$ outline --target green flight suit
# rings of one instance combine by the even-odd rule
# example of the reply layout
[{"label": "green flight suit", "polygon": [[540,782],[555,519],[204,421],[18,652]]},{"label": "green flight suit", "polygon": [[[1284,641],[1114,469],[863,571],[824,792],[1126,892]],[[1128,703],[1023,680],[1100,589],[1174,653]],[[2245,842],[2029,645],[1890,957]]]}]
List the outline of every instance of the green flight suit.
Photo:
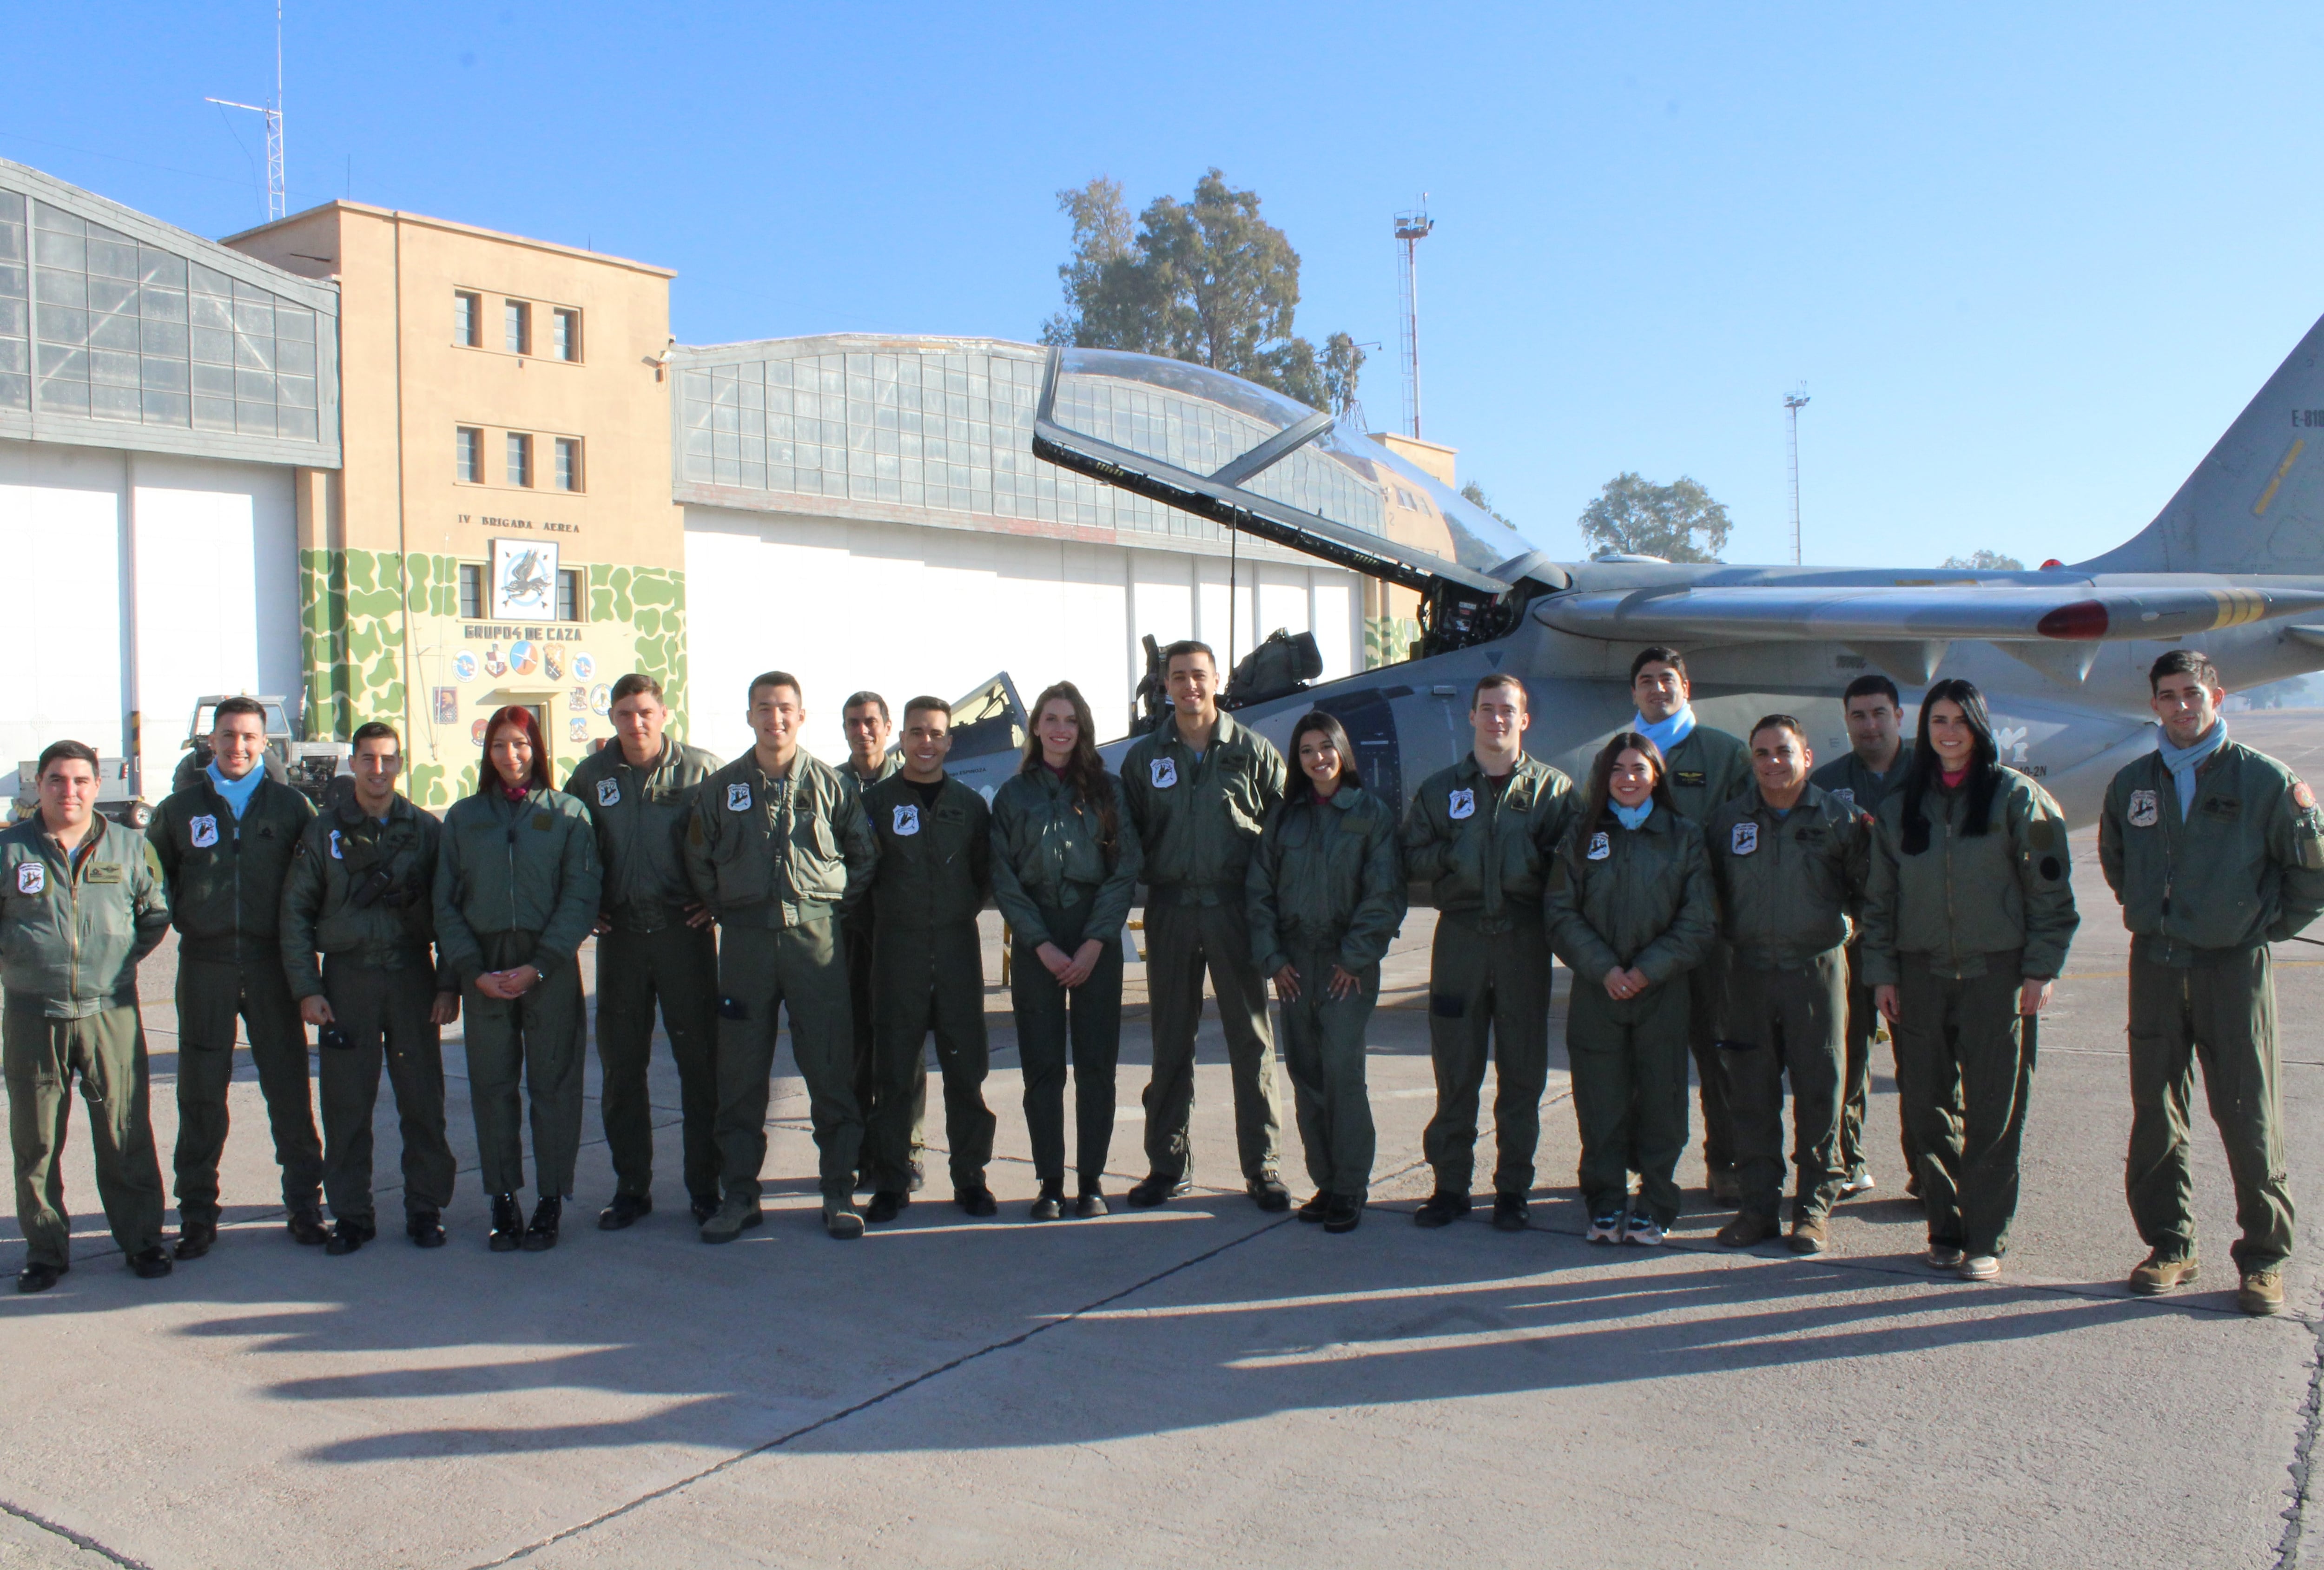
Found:
[{"label": "green flight suit", "polygon": [[1997,1258],[2005,1250],[2019,1193],[2019,1153],[2036,1056],[2018,1008],[2021,982],[2059,976],[2079,921],[2072,893],[2067,827],[2058,805],[2039,784],[2014,770],[1997,766],[1985,833],[1968,834],[1974,773],[1956,790],[1933,782],[1921,808],[1927,833],[1925,849],[1904,848],[1908,789],[1891,793],[1877,811],[1864,912],[1864,956],[1872,984],[1898,986],[1897,1050],[1904,1116],[1914,1120],[1923,1155],[1919,1175],[1931,1244]]},{"label": "green flight suit", "polygon": [[[1397,811],[1390,803],[1359,786],[1344,784],[1322,804],[1302,790],[1269,814],[1246,877],[1248,918],[1258,969],[1272,979],[1287,965],[1296,974],[1296,997],[1285,998],[1277,983],[1286,1063],[1309,1175],[1318,1193],[1363,1198],[1369,1191],[1377,1140],[1367,1092],[1365,1030],[1377,1002],[1380,963],[1397,933],[1408,905]],[[1346,970],[1360,984],[1344,999],[1330,995],[1334,967]]]},{"label": "green flight suit", "polygon": [[1176,1181],[1190,1171],[1189,1130],[1194,1104],[1195,1047],[1206,969],[1218,1003],[1232,1076],[1239,1159],[1247,1183],[1277,1176],[1281,1113],[1264,980],[1253,962],[1243,895],[1250,857],[1267,815],[1284,796],[1288,773],[1282,756],[1267,739],[1222,713],[1209,748],[1198,757],[1171,719],[1133,743],[1121,762],[1121,786],[1145,854],[1147,970],[1152,1013],[1152,1072],[1144,1097],[1147,1159],[1151,1175]]},{"label": "green flight suit", "polygon": [[69,1266],[71,1225],[65,1209],[61,1157],[69,1128],[72,1082],[78,1075],[89,1121],[98,1194],[111,1235],[125,1258],[161,1245],[165,1201],[150,1119],[149,1067],[137,997],[135,966],[162,940],[170,922],[161,865],[152,848],[136,832],[98,817],[69,856],[50,838],[38,814],[0,834],[0,1063],[8,1093],[17,1218],[27,1244],[27,1263]]},{"label": "green flight suit", "polygon": [[688,881],[721,924],[717,1132],[724,1195],[758,1198],[779,1012],[788,1014],[793,1054],[807,1091],[825,1209],[849,1206],[862,1151],[863,1116],[853,1089],[854,1056],[842,921],[870,886],[879,854],[857,790],[831,768],[800,749],[783,780],[767,776],[752,751],[724,767],[701,786],[686,839]]},{"label": "green flight suit", "polygon": [[374,1116],[383,1066],[394,1091],[401,1134],[403,1207],[408,1216],[439,1214],[450,1203],[456,1168],[447,1138],[440,1032],[431,1015],[437,995],[458,992],[458,977],[434,957],[434,883],[443,831],[436,817],[396,794],[383,822],[364,815],[350,789],[342,788],[304,830],[284,888],[281,921],[281,960],[295,1000],[322,996],[349,1043],[318,1052],[318,1076],[324,1139],[323,1189],[335,1218],[374,1224]]},{"label": "green flight suit", "polygon": [[[1679,1216],[1682,1196],[1674,1175],[1687,1141],[1686,1066],[1691,1005],[1682,979],[1716,940],[1717,900],[1700,827],[1656,803],[1637,829],[1625,828],[1609,808],[1595,827],[1576,817],[1552,858],[1543,901],[1552,946],[1573,974],[1566,1039],[1580,1141],[1579,1181],[1589,1216],[1621,1215],[1628,1200],[1628,1173],[1641,1177],[1637,1208],[1667,1229]],[[1607,994],[1604,977],[1615,968],[1637,968],[1650,983],[1642,993],[1619,1001]]]},{"label": "green flight suit", "polygon": [[[438,954],[463,984],[466,1054],[483,1180],[487,1195],[513,1195],[524,1186],[521,1131],[529,1109],[537,1193],[542,1199],[571,1197],[581,1133],[587,1024],[576,956],[600,910],[603,880],[587,810],[574,798],[542,787],[512,802],[495,782],[461,799],[445,815],[433,894]],[[540,980],[514,1001],[487,997],[475,984],[481,974],[526,965],[537,967]]]},{"label": "green flight suit", "polygon": [[2196,1243],[2189,1156],[2189,1112],[2199,1057],[2211,1113],[2227,1156],[2242,1234],[2230,1251],[2241,1272],[2280,1268],[2292,1252],[2294,1215],[2284,1158],[2275,1007],[2269,943],[2290,938],[2324,912],[2324,818],[2309,787],[2279,761],[2226,739],[2196,770],[2193,802],[2184,801],[2159,752],[2129,763],[2111,782],[2100,817],[2100,863],[2133,935],[2128,1030],[2133,1119],[2126,1170],[2126,1197],[2142,1238],[2163,1258],[2192,1258]]},{"label": "green flight suit", "polygon": [[[991,873],[995,902],[1009,923],[1012,939],[1011,994],[1023,1083],[1023,1103],[1036,1176],[1042,1184],[1062,1184],[1065,1160],[1064,1094],[1070,1057],[1076,1106],[1074,1166],[1084,1192],[1100,1187],[1114,1126],[1122,990],[1122,934],[1143,865],[1142,848],[1117,777],[1103,775],[1103,788],[1112,796],[1113,833],[1109,845],[1102,812],[1080,801],[1072,786],[1038,762],[1003,782],[991,801]],[[1089,976],[1073,990],[1062,986],[1039,958],[1039,948],[1051,944],[1070,957],[1091,937],[1101,941],[1102,950]]]},{"label": "green flight suit", "polygon": [[596,1034],[601,1070],[601,1113],[619,1195],[650,1196],[655,1137],[649,1076],[657,1002],[678,1076],[685,1187],[696,1205],[717,1203],[719,1169],[715,1140],[716,948],[714,930],[687,925],[687,909],[696,902],[684,864],[684,838],[700,785],[720,765],[715,755],[665,736],[659,756],[648,765],[631,765],[617,738],[582,761],[568,778],[565,792],[581,802],[593,821],[604,881],[597,952]]},{"label": "green flight suit", "polygon": [[1791,1083],[1797,1218],[1826,1215],[1847,1173],[1840,1159],[1842,1076],[1846,1061],[1847,944],[1868,867],[1870,819],[1845,799],[1808,783],[1793,807],[1779,816],[1757,787],[1714,811],[1704,833],[1729,955],[1722,1048],[1730,1099],[1741,1213],[1778,1220],[1784,1176],[1783,1124],[1784,1077]]},{"label": "green flight suit", "polygon": [[[878,1094],[872,940],[875,919],[875,898],[870,890],[841,922],[847,959],[854,1061],[854,1088],[868,1133]],[[910,1154],[916,1171],[923,1151],[927,1079],[924,1060],[914,1069],[910,1119]],[[840,778],[862,792],[899,772],[902,762],[899,752],[884,753],[877,768],[868,774],[857,771],[852,756],[835,767]]]},{"label": "green flight suit", "polygon": [[862,793],[863,810],[880,849],[870,896],[880,907],[872,940],[877,1076],[862,1160],[875,1190],[906,1192],[910,1179],[913,1085],[926,1083],[927,1042],[933,1032],[942,1081],[952,1181],[956,1192],[983,1188],[997,1122],[982,1093],[990,1067],[978,915],[991,892],[990,809],[977,790],[945,778],[930,791],[899,772]]},{"label": "green flight suit", "polygon": [[[1715,938],[1689,974],[1689,1044],[1697,1072],[1704,1134],[1705,1166],[1714,1174],[1735,1167],[1728,1087],[1719,1046],[1727,957],[1723,945]],[[1681,815],[1701,827],[1717,808],[1754,787],[1748,744],[1727,733],[1698,724],[1665,754],[1669,795]]]},{"label": "green flight suit", "polygon": [[1480,1098],[1489,1057],[1496,1069],[1496,1193],[1523,1196],[1532,1189],[1539,1129],[1539,1104],[1546,1086],[1552,962],[1541,904],[1552,859],[1577,809],[1571,781],[1563,772],[1521,753],[1511,773],[1498,783],[1484,772],[1472,753],[1421,783],[1404,815],[1402,839],[1406,876],[1429,884],[1438,913],[1431,956],[1430,1039],[1437,1105],[1424,1134],[1424,1155],[1434,1171],[1436,1192],[1465,1196],[1471,1191]]},{"label": "green flight suit", "polygon": [[[1840,1161],[1844,1174],[1853,1176],[1867,1169],[1861,1133],[1869,1104],[1871,1046],[1884,1028],[1874,1002],[1873,988],[1863,974],[1860,924],[1846,948],[1849,973],[1848,1015],[1840,1139]],[[1905,740],[1886,773],[1875,772],[1851,752],[1815,769],[1809,782],[1830,793],[1846,798],[1861,814],[1873,815],[1888,792],[1901,784],[1910,765],[1914,744]],[[1909,1125],[1900,1119],[1900,1144],[1905,1172],[1917,1173],[1920,1153]],[[1890,1034],[1893,1067],[1895,1042]]]},{"label": "green flight suit", "polygon": [[311,1101],[308,1035],[282,970],[279,922],[283,887],[300,837],[315,813],[305,797],[286,784],[262,779],[238,819],[204,771],[190,787],[164,799],[146,829],[164,873],[174,926],[180,935],[176,981],[179,1045],[176,1091],[180,1124],[174,1157],[175,1189],[181,1223],[217,1223],[220,1214],[218,1169],[228,1131],[228,1089],[233,1075],[237,1015],[244,1025],[268,1115],[284,1206],[294,1214],[318,1211],[324,1161]]}]

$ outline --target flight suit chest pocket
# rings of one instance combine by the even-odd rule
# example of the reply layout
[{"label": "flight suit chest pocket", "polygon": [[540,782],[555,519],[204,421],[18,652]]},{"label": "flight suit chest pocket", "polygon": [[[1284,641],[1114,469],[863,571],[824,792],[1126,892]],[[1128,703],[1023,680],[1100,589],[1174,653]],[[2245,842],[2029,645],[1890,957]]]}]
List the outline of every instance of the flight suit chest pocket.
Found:
[{"label": "flight suit chest pocket", "polygon": [[794,802],[792,808],[791,841],[794,845],[820,857],[830,858],[838,854],[835,836],[826,816],[816,809],[816,804],[811,800]]}]

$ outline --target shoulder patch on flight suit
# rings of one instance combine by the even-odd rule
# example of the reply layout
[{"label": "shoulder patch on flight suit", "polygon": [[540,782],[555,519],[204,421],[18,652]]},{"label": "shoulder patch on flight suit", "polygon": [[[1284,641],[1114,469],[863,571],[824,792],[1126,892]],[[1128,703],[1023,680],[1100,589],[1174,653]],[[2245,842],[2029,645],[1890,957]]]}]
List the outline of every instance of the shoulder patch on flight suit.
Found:
[{"label": "shoulder patch on flight suit", "polygon": [[1707,773],[1701,770],[1680,770],[1673,771],[1672,780],[1674,784],[1682,787],[1702,788],[1707,785]]},{"label": "shoulder patch on flight suit", "polygon": [[1157,789],[1168,789],[1176,784],[1177,777],[1175,760],[1168,758],[1157,758],[1150,761],[1149,777],[1152,786]]},{"label": "shoulder patch on flight suit", "polygon": [[124,867],[120,863],[98,862],[88,866],[86,875],[86,882],[92,883],[117,883],[124,881]]},{"label": "shoulder patch on flight suit", "polygon": [[1592,835],[1586,852],[1586,860],[1600,861],[1607,859],[1610,856],[1610,837],[1609,832],[1600,830]]},{"label": "shoulder patch on flight suit", "polygon": [[2061,878],[2062,872],[2061,864],[2055,856],[2044,856],[2039,864],[2039,871],[2045,881],[2055,882]]},{"label": "shoulder patch on flight suit", "polygon": [[1451,791],[1448,799],[1448,817],[1454,821],[1463,820],[1472,816],[1475,809],[1475,797],[1473,789],[1461,789]]},{"label": "shoulder patch on flight suit", "polygon": [[17,867],[16,889],[20,894],[35,895],[44,892],[46,888],[45,864],[39,862],[24,862]]},{"label": "shoulder patch on flight suit", "polygon": [[726,791],[726,808],[733,812],[746,812],[751,809],[752,803],[752,787],[746,782],[729,782]]},{"label": "shoulder patch on flight suit", "polygon": [[1743,820],[1733,825],[1730,845],[1732,854],[1738,856],[1752,854],[1757,847],[1759,826],[1756,820]]},{"label": "shoulder patch on flight suit", "polygon": [[893,833],[899,836],[907,837],[917,836],[920,831],[919,808],[913,804],[896,805],[892,810],[891,825]]},{"label": "shoulder patch on flight suit", "polygon": [[617,806],[622,799],[621,788],[618,780],[609,777],[597,780],[595,788],[595,799],[598,806],[609,808]]},{"label": "shoulder patch on flight suit", "polygon": [[2052,847],[2055,838],[2055,826],[2049,817],[2043,817],[2036,819],[2031,827],[2029,834],[2029,843],[2034,849],[2045,851]]},{"label": "shoulder patch on flight suit", "polygon": [[215,845],[218,839],[217,821],[214,814],[193,817],[189,822],[189,840],[193,848],[206,848]]},{"label": "shoulder patch on flight suit", "polygon": [[2151,790],[2135,790],[2129,794],[2127,819],[2130,826],[2142,828],[2153,827],[2159,820],[2159,797],[2157,791]]},{"label": "shoulder patch on flight suit", "polygon": [[2312,810],[2317,804],[2313,790],[2303,781],[2295,780],[2292,791],[2292,797],[2296,806],[2304,810]]}]

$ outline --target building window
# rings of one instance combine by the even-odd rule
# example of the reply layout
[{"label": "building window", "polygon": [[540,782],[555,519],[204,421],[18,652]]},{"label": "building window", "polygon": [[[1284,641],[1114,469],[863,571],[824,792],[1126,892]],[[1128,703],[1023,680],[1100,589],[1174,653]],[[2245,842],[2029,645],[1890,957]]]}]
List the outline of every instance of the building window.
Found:
[{"label": "building window", "polygon": [[530,306],[524,302],[512,300],[504,301],[504,346],[509,353],[529,354],[530,350]]},{"label": "building window", "polygon": [[507,435],[506,477],[508,485],[529,487],[532,485],[532,450],[530,436],[512,432]]},{"label": "building window", "polygon": [[581,443],[578,439],[558,438],[555,441],[555,484],[558,490],[577,492],[583,488]]},{"label": "building window", "polygon": [[552,354],[558,360],[577,362],[581,357],[580,313],[576,309],[558,309],[552,311]]},{"label": "building window", "polygon": [[470,484],[483,484],[482,431],[479,428],[460,427],[456,429],[456,476],[459,481]]},{"label": "building window", "polygon": [[481,346],[481,298],[474,292],[459,291],[455,294],[455,344],[463,346]]},{"label": "building window", "polygon": [[461,564],[458,569],[459,614],[465,620],[479,620],[484,615],[484,567],[480,564]]},{"label": "building window", "polygon": [[581,571],[574,569],[560,569],[558,576],[557,620],[577,623],[581,619]]}]

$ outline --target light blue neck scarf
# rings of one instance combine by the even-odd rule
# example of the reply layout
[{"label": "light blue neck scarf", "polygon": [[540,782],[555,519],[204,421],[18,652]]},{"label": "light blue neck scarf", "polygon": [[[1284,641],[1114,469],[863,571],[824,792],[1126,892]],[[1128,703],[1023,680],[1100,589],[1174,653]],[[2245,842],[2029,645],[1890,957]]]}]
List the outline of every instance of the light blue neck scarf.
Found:
[{"label": "light blue neck scarf", "polygon": [[2158,725],[2158,750],[2166,768],[2172,772],[2176,789],[2183,822],[2189,814],[2196,793],[2196,771],[2227,740],[2227,727],[2223,716],[2197,742],[2183,749],[2175,746]]},{"label": "light blue neck scarf", "polygon": [[264,778],[264,767],[263,761],[238,781],[228,780],[214,762],[208,766],[207,773],[213,789],[226,800],[237,822],[244,815],[258,786]]},{"label": "light blue neck scarf", "polygon": [[1662,721],[1650,725],[1644,720],[1642,714],[1634,716],[1634,730],[1648,738],[1666,758],[1671,750],[1684,740],[1697,725],[1690,704],[1682,706]]},{"label": "light blue neck scarf", "polygon": [[1634,831],[1639,829],[1654,810],[1655,803],[1651,796],[1634,808],[1626,807],[1618,801],[1609,800],[1609,805],[1615,815],[1626,828]]}]

